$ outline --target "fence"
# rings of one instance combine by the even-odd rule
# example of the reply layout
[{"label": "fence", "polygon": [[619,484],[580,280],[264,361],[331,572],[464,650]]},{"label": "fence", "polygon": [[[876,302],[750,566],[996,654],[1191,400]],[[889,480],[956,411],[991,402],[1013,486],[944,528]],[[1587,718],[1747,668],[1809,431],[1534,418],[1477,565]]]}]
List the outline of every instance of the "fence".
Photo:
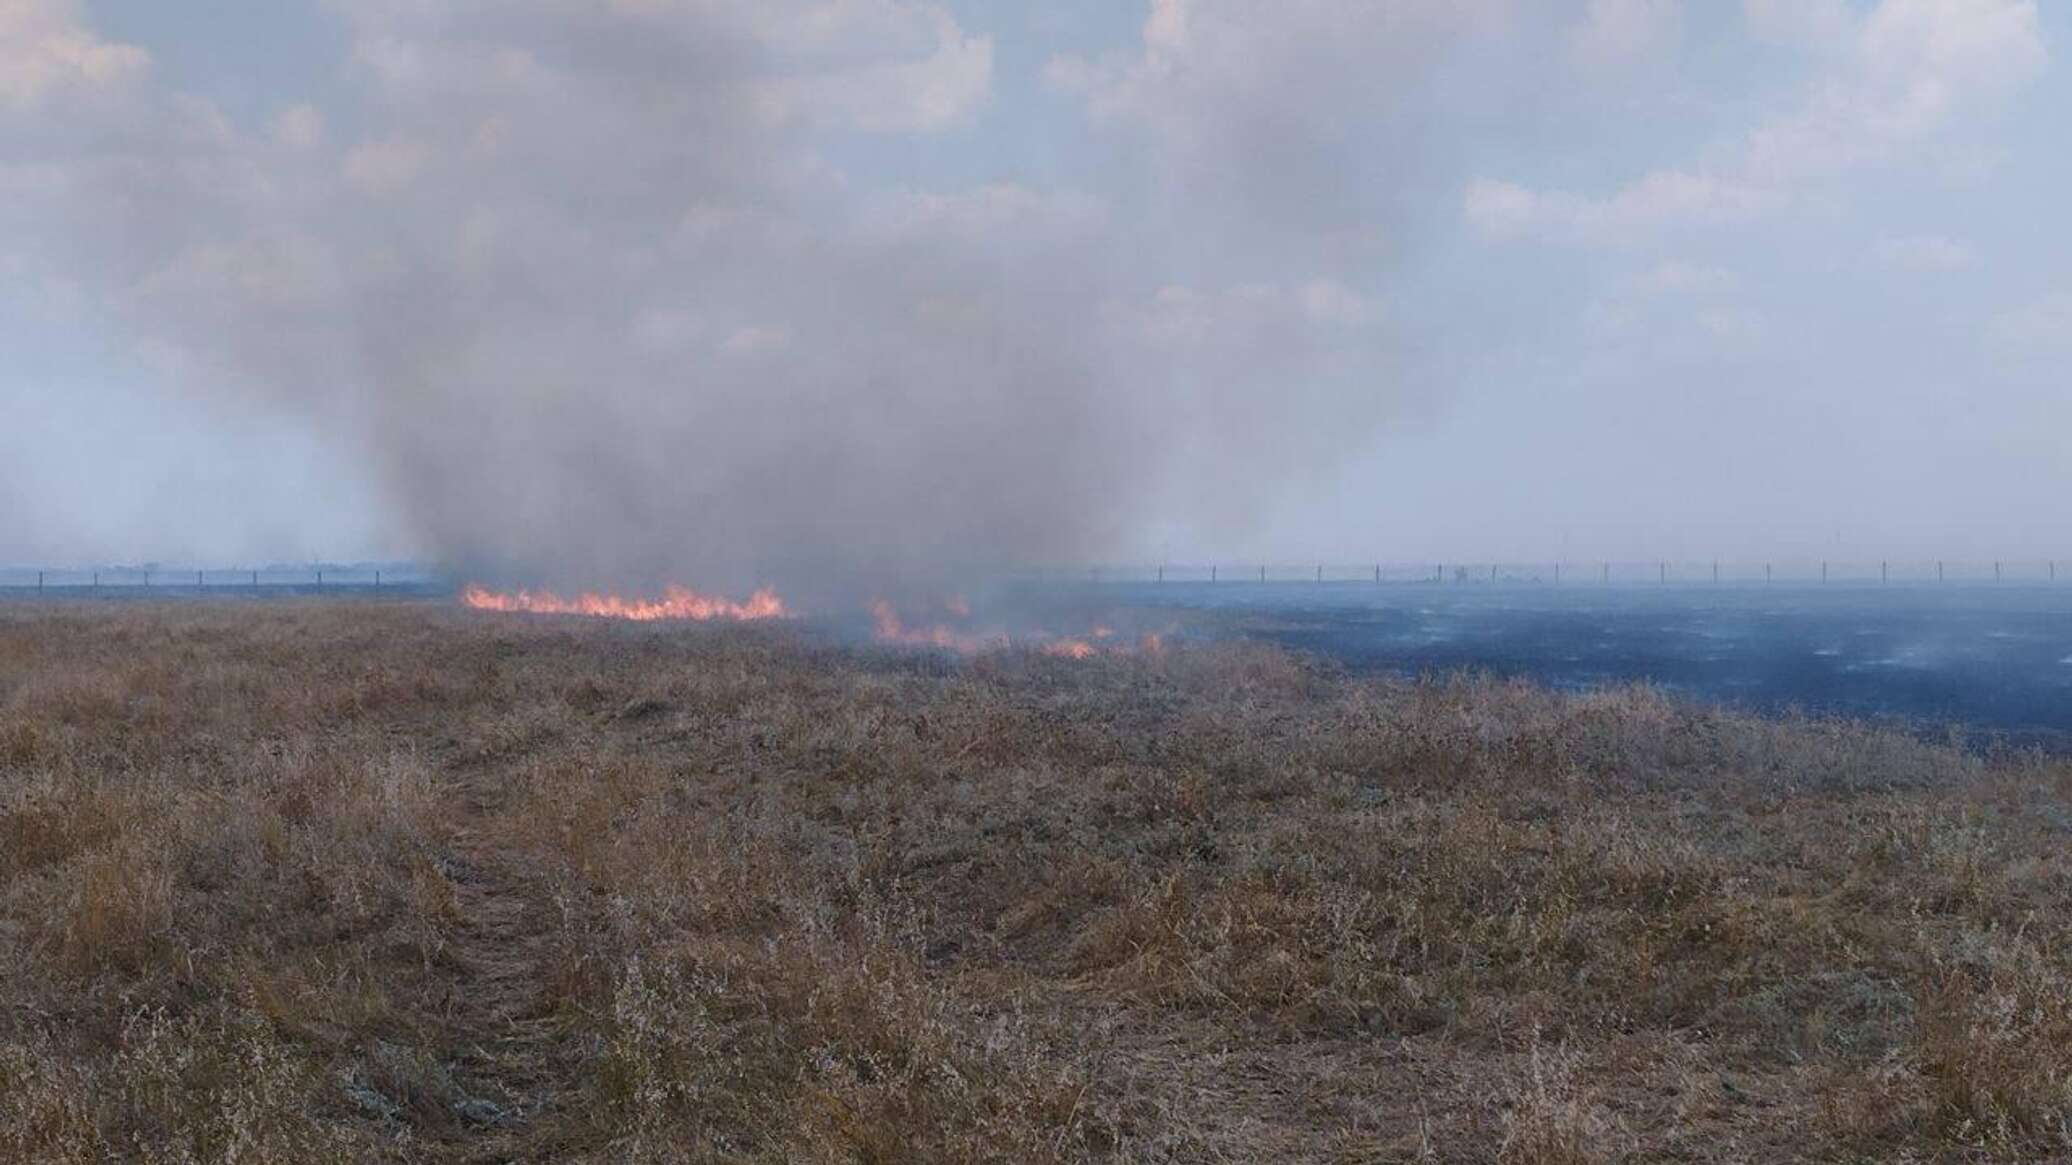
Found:
[{"label": "fence", "polygon": [[[1048,567],[1014,572],[1015,580],[1054,584],[1328,584],[1486,586],[1797,585],[2037,585],[2072,584],[2072,560],[2039,559],[1987,561],[1778,559],[1771,561],[1599,561],[1261,564],[1232,562]],[[368,565],[327,564],[307,566],[226,567],[122,566],[67,568],[0,568],[0,592],[193,594],[231,592],[307,593],[345,591],[416,593],[451,589],[452,580],[431,569],[402,564]]]},{"label": "fence", "polygon": [[74,593],[83,592],[190,594],[201,592],[228,592],[417,591],[444,586],[446,580],[419,567],[386,565],[381,566],[324,564],[307,566],[219,567],[165,566],[161,565],[48,568],[0,568],[0,590],[16,592]]},{"label": "fence", "polygon": [[2072,581],[2072,560],[2033,559],[1992,561],[1779,559],[1766,561],[1584,561],[1333,564],[1232,563],[1047,567],[1020,573],[1025,581],[1105,583],[1315,584],[1480,585],[1747,585],[1751,584],[1904,585],[1962,584],[2043,585]]}]

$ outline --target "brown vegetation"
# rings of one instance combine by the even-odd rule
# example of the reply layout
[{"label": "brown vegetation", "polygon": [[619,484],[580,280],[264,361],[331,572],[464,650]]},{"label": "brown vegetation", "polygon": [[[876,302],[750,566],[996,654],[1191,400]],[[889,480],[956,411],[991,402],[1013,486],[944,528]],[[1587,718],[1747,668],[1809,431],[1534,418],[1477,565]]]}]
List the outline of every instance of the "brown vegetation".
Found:
[{"label": "brown vegetation", "polygon": [[1272,649],[1235,644],[1084,662],[1008,653],[968,661],[832,646],[797,628],[636,627],[403,605],[259,604],[0,607],[0,1161],[1257,1161],[2027,1160],[2072,1154],[2072,767],[2033,759],[1990,762],[1847,724],[1768,722],[1690,708],[1640,689],[1569,698],[1517,684],[1360,682]]}]

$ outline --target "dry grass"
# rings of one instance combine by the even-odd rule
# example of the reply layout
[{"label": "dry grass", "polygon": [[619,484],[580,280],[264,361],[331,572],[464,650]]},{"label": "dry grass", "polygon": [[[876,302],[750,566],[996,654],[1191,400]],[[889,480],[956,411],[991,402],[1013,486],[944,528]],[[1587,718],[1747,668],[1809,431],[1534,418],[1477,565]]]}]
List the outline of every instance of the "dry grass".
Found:
[{"label": "dry grass", "polygon": [[1186,648],[1156,658],[1069,661],[1005,653],[968,662],[840,648],[795,629],[620,626],[479,616],[424,605],[276,604],[0,607],[0,1161],[1251,1161],[2036,1160],[2072,1154],[2072,767],[2030,758],[1989,762],[1849,724],[1764,722],[1690,708],[1640,689],[1568,698],[1513,683],[1365,683],[1256,645]]}]

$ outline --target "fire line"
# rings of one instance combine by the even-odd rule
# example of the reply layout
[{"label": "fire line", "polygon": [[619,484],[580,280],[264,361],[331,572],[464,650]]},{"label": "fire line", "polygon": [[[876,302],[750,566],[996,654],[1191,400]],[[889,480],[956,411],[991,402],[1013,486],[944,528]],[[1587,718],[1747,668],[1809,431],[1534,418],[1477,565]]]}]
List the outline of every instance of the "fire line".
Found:
[{"label": "fire line", "polygon": [[586,593],[568,600],[551,591],[495,592],[473,583],[463,590],[462,599],[465,606],[480,610],[542,614],[569,614],[637,621],[683,620],[696,621],[753,621],[791,617],[783,600],[771,588],[758,589],[745,601],[705,595],[681,586],[669,586],[659,600]]}]

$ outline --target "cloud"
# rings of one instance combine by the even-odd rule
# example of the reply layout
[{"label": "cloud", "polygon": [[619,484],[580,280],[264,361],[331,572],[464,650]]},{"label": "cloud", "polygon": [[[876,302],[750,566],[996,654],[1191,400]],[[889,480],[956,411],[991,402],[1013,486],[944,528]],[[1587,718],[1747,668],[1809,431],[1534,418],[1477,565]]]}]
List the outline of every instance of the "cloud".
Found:
[{"label": "cloud", "polygon": [[1750,344],[1761,339],[1767,334],[1767,325],[1761,314],[1750,309],[1718,307],[1701,310],[1693,317],[1702,330],[1719,340]]},{"label": "cloud", "polygon": [[1042,190],[1018,183],[996,183],[961,191],[904,189],[879,200],[867,217],[872,228],[891,240],[948,233],[972,242],[1006,246],[1047,245],[1086,234],[1104,223],[1106,208],[1100,200],[1083,192]]},{"label": "cloud", "polygon": [[844,0],[834,3],[779,3],[754,6],[753,27],[777,67],[776,74],[761,81],[755,98],[766,115],[777,120],[802,119],[871,133],[932,132],[970,124],[991,96],[994,51],[991,37],[967,34],[941,7],[885,0]]},{"label": "cloud", "polygon": [[323,143],[325,135],[325,120],[321,111],[311,105],[297,104],[286,108],[277,113],[269,124],[274,139],[291,148],[301,150],[314,150]]},{"label": "cloud", "polygon": [[1265,331],[1288,329],[1365,329],[1380,323],[1385,316],[1378,302],[1328,278],[1319,278],[1295,285],[1249,284],[1211,289],[1182,285],[1163,286],[1147,302],[1110,304],[1111,317],[1162,349],[1191,351],[1234,349],[1268,352],[1285,350],[1285,346],[1255,344],[1246,339]]},{"label": "cloud", "polygon": [[1814,50],[1831,50],[1845,44],[1850,36],[1856,20],[1849,0],[1742,0],[1744,18],[1752,33],[1760,39]]},{"label": "cloud", "polygon": [[1988,325],[1988,338],[2005,349],[2030,351],[2072,349],[2072,292],[2057,292],[1995,317]]},{"label": "cloud", "polygon": [[791,346],[793,338],[790,329],[782,326],[768,325],[752,325],[739,328],[730,333],[720,345],[721,352],[730,356],[743,357],[778,351]]},{"label": "cloud", "polygon": [[1144,123],[1177,140],[1202,144],[1222,130],[1243,132],[1245,125],[1227,125],[1222,115],[1243,110],[1247,121],[1276,121],[1295,113],[1303,120],[1386,101],[1392,74],[1409,76],[1428,63],[1432,50],[1473,32],[1500,26],[1510,6],[1502,0],[1293,0],[1266,6],[1250,0],[1151,0],[1136,53],[1096,59],[1066,54],[1047,63],[1046,76],[1052,87],[1081,96],[1095,117]]},{"label": "cloud", "polygon": [[1661,56],[1674,46],[1683,33],[1683,0],[1589,0],[1584,20],[1569,33],[1569,50],[1579,63],[1588,66],[1614,65]]},{"label": "cloud", "polygon": [[1733,289],[1739,281],[1735,274],[1724,268],[1666,261],[1627,277],[1627,286],[1641,295],[1651,297],[1675,295],[1714,295]]},{"label": "cloud", "polygon": [[395,194],[413,183],[431,161],[431,148],[423,142],[406,138],[363,143],[348,151],[342,163],[342,173],[347,182],[363,193],[379,198]]},{"label": "cloud", "polygon": [[1794,202],[1811,186],[1868,166],[1902,162],[1953,125],[2008,98],[2042,72],[2048,60],[2033,0],[1884,0],[1838,27],[1831,11],[1806,23],[1787,22],[1771,4],[1751,4],[1747,10],[1757,28],[1817,40],[1838,37],[1827,63],[1796,109],[1758,124],[1722,153],[1721,161],[1703,167],[1656,170],[1605,197],[1532,189],[1497,180],[1479,179],[1467,188],[1462,207],[1469,222],[1493,238],[1538,234],[1599,242],[1632,243],[1666,226],[1736,220],[1774,211]]},{"label": "cloud", "polygon": [[84,26],[78,0],[0,0],[0,111],[30,109],[66,89],[96,90],[117,86],[141,77],[150,67],[150,56],[143,48],[103,40]]},{"label": "cloud", "polygon": [[1912,236],[1888,236],[1875,241],[1872,254],[1883,265],[1894,268],[1922,272],[1945,272],[1965,269],[1975,266],[1978,261],[1976,253],[1968,244],[1939,235],[1916,235]]},{"label": "cloud", "polygon": [[1590,241],[1629,244],[1644,241],[1653,231],[1670,224],[1694,222],[1716,224],[1748,221],[1775,210],[1786,200],[1779,191],[1698,173],[1667,170],[1651,173],[1606,199],[1592,199],[1560,191],[1540,192],[1509,182],[1475,180],[1463,195],[1463,211],[1470,224],[1488,237],[1505,238],[1539,234]]}]

